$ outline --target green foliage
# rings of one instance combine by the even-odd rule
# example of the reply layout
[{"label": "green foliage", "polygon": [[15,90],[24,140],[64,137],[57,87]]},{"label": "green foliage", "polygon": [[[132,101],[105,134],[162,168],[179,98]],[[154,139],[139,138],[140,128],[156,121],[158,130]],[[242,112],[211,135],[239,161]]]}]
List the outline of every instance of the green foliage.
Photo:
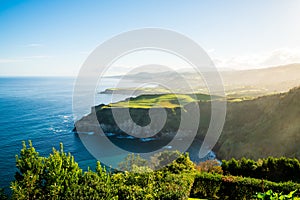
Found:
[{"label": "green foliage", "polygon": [[117,195],[119,199],[132,199],[141,200],[145,199],[158,200],[177,200],[188,199],[194,178],[192,174],[185,174],[187,173],[178,174],[166,173],[159,171],[156,172],[140,173],[127,172],[123,173],[117,173],[112,176],[112,180],[114,185],[117,189]]},{"label": "green foliage", "polygon": [[118,165],[119,170],[124,171],[132,171],[133,169],[138,170],[139,167],[143,167],[148,166],[148,161],[142,158],[141,158],[139,154],[135,154],[131,153],[133,154],[128,154],[124,161],[120,162]]},{"label": "green foliage", "polygon": [[118,187],[118,197],[121,199],[156,199],[173,200],[188,199],[194,178],[193,174],[194,168],[194,164],[190,160],[188,154],[182,154],[177,151],[165,151],[155,155],[151,158],[151,162],[150,166],[154,169],[158,169],[154,171],[144,165],[147,163],[139,157],[132,154],[128,155],[123,162],[121,162],[122,169],[131,169],[131,171],[127,170],[123,173],[118,173],[113,175],[114,184]]},{"label": "green foliage", "polygon": [[152,172],[148,173],[140,173],[127,172],[123,173],[117,173],[112,176],[112,179],[114,184],[117,189],[117,195],[119,199],[154,199],[155,196],[153,186],[154,188],[154,175]]},{"label": "green foliage", "polygon": [[219,192],[219,196],[223,196],[225,200],[226,199],[230,199],[240,200],[242,199],[247,200],[252,198],[253,194],[254,194],[258,191],[262,191],[263,189],[262,181],[258,179],[250,178],[246,178],[234,176],[224,176],[223,175],[222,180],[221,188]]},{"label": "green foliage", "polygon": [[300,182],[300,163],[298,159],[294,158],[287,158],[283,157],[279,158],[267,157],[269,158],[256,161],[249,159],[243,158],[237,161],[234,158],[228,161],[224,160],[222,162],[222,168],[225,174],[229,174],[237,176],[252,177],[254,178],[265,179],[277,182],[284,182],[289,181]]},{"label": "green foliage", "polygon": [[256,197],[257,199],[268,200],[285,200],[294,199],[295,196],[294,196],[297,190],[295,190],[286,195],[281,194],[283,193],[278,193],[271,191],[273,190],[268,190],[267,192],[263,193],[257,193]]},{"label": "green foliage", "polygon": [[[114,103],[109,104],[108,106],[104,106],[103,108],[112,107],[119,107],[140,108],[151,108],[156,107],[173,108],[180,107],[189,103],[193,102],[197,102],[201,100],[204,101],[208,101],[212,98],[211,97],[210,95],[202,94],[145,94],[137,97],[133,97],[126,101],[122,101]],[[220,97],[214,96],[213,97],[213,98],[218,99],[220,99]]]},{"label": "green foliage", "polygon": [[217,194],[221,187],[222,180],[222,176],[219,174],[214,174],[208,173],[202,172],[204,173],[197,173],[195,178],[193,187],[192,188],[192,195],[196,197],[212,198],[216,198],[217,196]]},{"label": "green foliage", "polygon": [[181,200],[188,199],[194,180],[194,174],[192,173],[186,173],[174,174],[169,172],[165,173],[158,171],[156,174],[155,188],[156,194],[156,199],[163,200]]},{"label": "green foliage", "polygon": [[188,152],[183,154],[178,151],[164,151],[154,155],[151,159],[152,168],[156,170],[161,170],[161,171],[174,173],[191,172],[195,170],[195,164],[190,160]]},{"label": "green foliage", "polygon": [[39,180],[42,181],[42,187],[44,195],[47,199],[51,199],[53,197],[59,197],[63,199],[67,199],[71,197],[74,198],[74,193],[75,195],[79,188],[78,184],[82,175],[82,171],[74,160],[74,157],[69,154],[64,153],[62,143],[59,151],[53,149],[53,153],[49,157],[44,159],[43,171]]},{"label": "green foliage", "polygon": [[123,173],[119,172],[114,174],[107,173],[98,161],[95,171],[89,170],[83,173],[75,161],[72,155],[64,153],[62,143],[59,151],[53,149],[53,153],[48,157],[41,157],[35,150],[30,141],[28,148],[24,142],[20,155],[16,158],[18,171],[16,174],[16,179],[11,185],[13,199],[104,199],[108,199],[115,200],[120,199],[124,200],[128,199],[143,200],[145,199],[150,200],[183,200],[188,198],[193,184],[194,178],[192,171],[190,171],[193,166],[187,155],[181,155],[163,170],[158,171],[154,171],[144,166],[145,161],[138,156],[132,154],[127,157],[121,165],[123,167],[130,170]]},{"label": "green foliage", "polygon": [[88,171],[83,174],[77,163],[74,161],[74,157],[69,154],[64,153],[62,143],[59,151],[53,149],[53,153],[48,157],[40,157],[33,147],[30,141],[28,149],[24,141],[23,145],[23,149],[21,150],[20,157],[17,156],[17,165],[18,171],[16,174],[16,179],[11,186],[13,194],[12,199],[114,199],[114,193],[113,191],[114,187],[111,187],[109,175],[102,168],[98,162],[96,172]]},{"label": "green foliage", "polygon": [[195,167],[197,171],[201,172],[205,172],[214,173],[223,174],[223,172],[222,167],[221,167],[219,162],[216,160],[206,160],[206,161],[198,163]]},{"label": "green foliage", "polygon": [[[181,154],[177,152],[168,151],[157,154],[152,158],[151,163],[155,168],[165,164],[166,166],[158,170],[154,171],[146,166],[146,161],[137,155],[131,154],[120,164],[126,172],[118,172],[110,175],[98,161],[94,172],[90,170],[83,172],[75,161],[72,155],[64,153],[62,143],[59,151],[54,149],[52,153],[47,157],[40,157],[29,140],[29,147],[24,143],[20,155],[16,157],[16,165],[18,169],[15,178],[16,180],[11,184],[12,194],[12,199],[96,199],[146,200],[185,200],[190,196],[202,198],[214,199],[218,198],[234,200],[249,199],[257,198],[262,199],[292,199],[296,195],[296,191],[300,190],[300,184],[293,182],[281,182],[277,183],[266,180],[239,176],[226,175],[196,171],[194,165],[190,160],[188,154]],[[280,160],[269,158],[255,162],[248,159],[225,161],[222,166],[228,171],[234,169],[239,173],[243,173],[250,176],[259,169],[261,170],[266,168],[270,171],[288,166],[290,168],[295,168],[297,162],[289,159],[286,165],[281,157]],[[0,198],[5,199],[4,193],[0,191]],[[269,191],[265,193],[261,192]]]},{"label": "green foliage", "polygon": [[16,166],[19,170],[15,176],[16,180],[12,183],[11,187],[13,191],[13,199],[43,199],[43,189],[45,185],[45,182],[42,177],[44,174],[44,166],[45,158],[39,156],[38,151],[37,153],[32,145],[31,141],[29,141],[29,147],[28,149],[25,142],[23,142],[23,147],[20,154],[20,158],[16,155]]},{"label": "green foliage", "polygon": [[268,190],[272,190],[278,192],[288,193],[293,190],[300,189],[300,184],[295,183],[291,182],[277,183],[269,181],[264,181],[259,179],[251,178],[245,178],[237,176],[226,176],[218,174],[205,173],[205,172],[200,173],[198,172],[195,178],[194,184],[191,191],[191,196],[201,198],[218,198],[234,200],[234,199],[238,200],[245,199],[245,200],[252,199],[255,194],[264,190],[264,189]]}]

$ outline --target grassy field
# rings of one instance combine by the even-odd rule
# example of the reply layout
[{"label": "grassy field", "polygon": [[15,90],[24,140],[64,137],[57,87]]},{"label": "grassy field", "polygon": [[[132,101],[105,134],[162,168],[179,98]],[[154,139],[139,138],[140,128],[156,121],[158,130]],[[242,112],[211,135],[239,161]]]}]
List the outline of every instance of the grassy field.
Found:
[{"label": "grassy field", "polygon": [[[107,105],[107,107],[119,107],[140,108],[145,108],[158,107],[171,108],[175,108],[180,107],[192,102],[204,101],[208,101],[212,99],[210,95],[202,94],[146,94],[133,98],[128,99],[130,100],[122,101],[118,102]],[[219,97],[214,97],[214,99],[222,99]]]}]

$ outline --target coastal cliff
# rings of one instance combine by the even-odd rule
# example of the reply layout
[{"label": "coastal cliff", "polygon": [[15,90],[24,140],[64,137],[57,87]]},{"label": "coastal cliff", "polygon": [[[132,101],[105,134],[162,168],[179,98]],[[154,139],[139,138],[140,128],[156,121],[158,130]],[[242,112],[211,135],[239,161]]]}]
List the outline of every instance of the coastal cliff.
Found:
[{"label": "coastal cliff", "polygon": [[[295,157],[300,158],[300,151],[299,147],[300,141],[300,101],[300,87],[290,90],[289,92],[265,96],[248,100],[234,100],[228,101],[226,121],[221,136],[213,150],[219,158],[223,159],[247,157],[255,159],[271,156],[279,157],[280,156]],[[191,109],[193,104],[198,104],[201,112],[200,122],[196,137],[196,141],[202,141],[205,136],[210,120],[211,115],[210,111],[211,105],[210,101],[205,97],[207,99],[198,100],[188,99],[183,107],[178,106],[178,104],[173,102],[168,104],[165,102],[161,104],[165,108],[167,115],[167,120],[161,131],[152,138],[163,140],[169,140],[174,137],[178,129],[180,121],[180,116],[183,114],[189,117],[193,118]],[[112,133],[127,136],[115,123],[112,113],[112,109],[124,109],[124,102],[111,105],[100,105],[92,108],[92,112],[80,120],[76,122],[76,129],[85,132],[97,132],[100,126],[105,133]],[[129,104],[129,111],[133,121],[140,126],[145,126],[150,122],[149,113],[150,107],[144,106],[137,106],[137,102],[145,97],[151,99],[161,97],[161,95],[142,95],[139,97],[131,99],[132,104]],[[132,127],[131,132],[143,134],[140,129],[132,125],[132,121],[123,121],[123,126]],[[180,136],[183,139],[192,135],[187,129],[184,134]],[[96,117],[97,123],[94,122]]]},{"label": "coastal cliff", "polygon": [[[74,131],[83,132],[92,132],[99,133],[99,126],[104,133],[112,133],[125,136],[126,135],[115,122],[112,109],[116,111],[119,109],[126,109],[121,107],[108,107],[105,105],[101,105],[91,108],[92,112],[75,123]],[[163,127],[153,138],[160,139],[166,139],[174,136],[178,130],[180,124],[180,120],[182,115],[187,118],[190,118],[191,123],[194,116],[191,113],[195,103],[191,103],[186,105],[182,108],[178,107],[170,108],[164,108],[167,114],[166,121]],[[132,135],[147,135],[147,132],[151,132],[154,131],[151,128],[146,126],[150,123],[149,110],[151,108],[129,108],[131,119],[124,119],[119,125],[127,128]],[[199,131],[202,130],[201,132],[205,133],[210,119],[210,102],[204,102],[200,104],[200,109],[202,108],[201,118],[200,127]],[[179,137],[188,137],[193,134],[188,129]],[[146,132],[145,134],[142,131]]]}]

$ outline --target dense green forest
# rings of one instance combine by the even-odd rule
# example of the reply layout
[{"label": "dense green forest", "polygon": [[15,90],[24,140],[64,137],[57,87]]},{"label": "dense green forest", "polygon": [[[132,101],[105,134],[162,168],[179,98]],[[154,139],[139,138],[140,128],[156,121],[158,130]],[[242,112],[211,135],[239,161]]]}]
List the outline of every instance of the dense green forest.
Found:
[{"label": "dense green forest", "polygon": [[[97,162],[95,171],[90,170],[84,171],[79,167],[70,153],[65,153],[61,144],[60,150],[53,149],[53,152],[47,157],[42,157],[35,149],[30,141],[28,146],[24,141],[23,147],[20,153],[16,158],[16,163],[17,171],[15,176],[15,180],[11,183],[11,194],[8,198],[17,199],[137,199],[162,199],[166,200],[187,199],[190,197],[212,199],[268,199],[270,195],[277,196],[281,193],[280,199],[290,199],[299,194],[300,186],[300,163],[298,159],[284,158],[274,158],[270,157],[266,159],[256,161],[244,158],[240,160],[232,159],[228,161],[223,160],[221,165],[217,160],[209,160],[199,163],[193,163],[189,158],[190,155],[172,151],[167,151],[157,154],[154,160],[153,167],[145,167],[146,160],[142,159],[139,155],[130,154],[119,166],[118,170],[107,169]],[[176,159],[161,169],[154,169],[161,162],[165,162],[176,157]],[[7,198],[2,191],[0,197],[3,199]]]}]

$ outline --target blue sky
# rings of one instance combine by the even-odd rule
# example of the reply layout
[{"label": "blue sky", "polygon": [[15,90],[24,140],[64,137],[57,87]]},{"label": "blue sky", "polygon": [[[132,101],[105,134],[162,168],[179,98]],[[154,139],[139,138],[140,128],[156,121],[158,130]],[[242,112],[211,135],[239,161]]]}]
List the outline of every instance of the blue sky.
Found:
[{"label": "blue sky", "polygon": [[39,75],[46,76],[55,76],[76,75],[81,65],[92,50],[107,39],[122,32],[145,27],[155,27],[171,29],[186,35],[201,45],[211,56],[218,67],[241,69],[300,62],[300,0],[294,0],[246,0],[242,1],[236,0],[221,1],[215,0],[180,1],[174,0],[113,1],[75,1],[67,0],[37,1],[0,0],[0,76],[35,76]]}]

